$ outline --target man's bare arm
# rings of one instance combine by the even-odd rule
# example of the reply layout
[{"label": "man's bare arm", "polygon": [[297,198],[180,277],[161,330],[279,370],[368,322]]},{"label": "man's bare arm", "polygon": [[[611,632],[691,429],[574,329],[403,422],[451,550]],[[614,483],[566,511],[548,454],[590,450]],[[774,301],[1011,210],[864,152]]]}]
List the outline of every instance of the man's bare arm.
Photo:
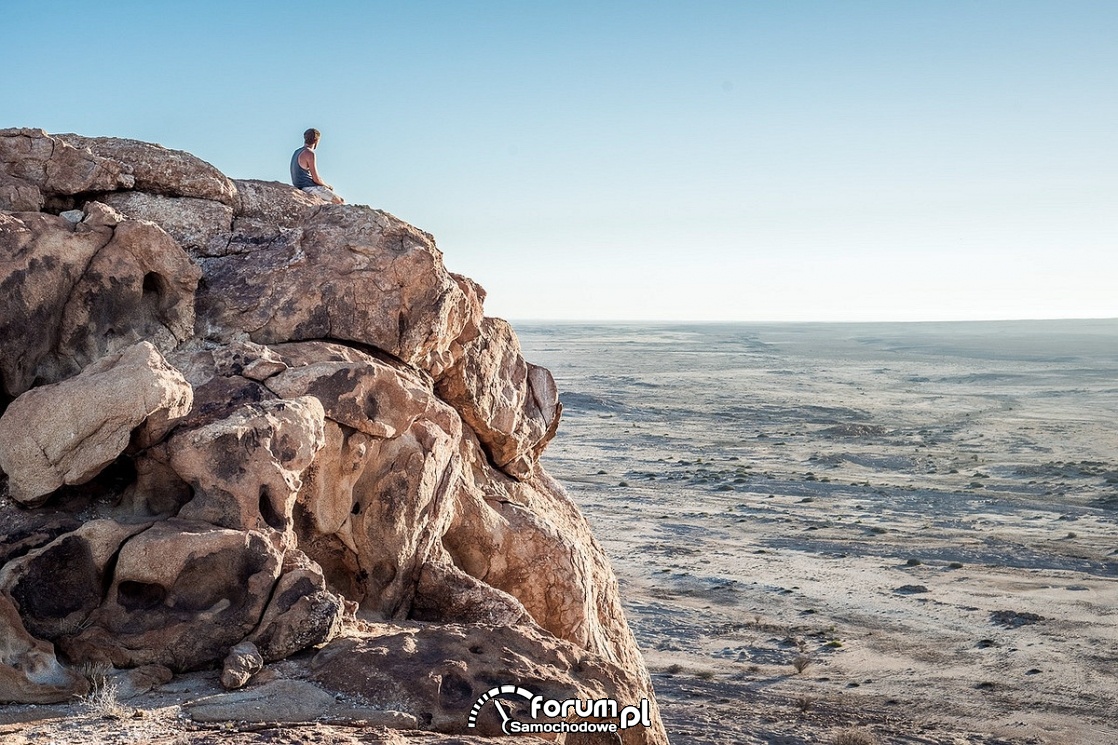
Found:
[{"label": "man's bare arm", "polygon": [[[308,170],[314,183],[327,188],[333,190],[333,187],[322,180],[317,171],[316,162],[316,155],[313,150],[307,149],[300,157],[301,164]],[[306,162],[303,162],[305,157]]]}]

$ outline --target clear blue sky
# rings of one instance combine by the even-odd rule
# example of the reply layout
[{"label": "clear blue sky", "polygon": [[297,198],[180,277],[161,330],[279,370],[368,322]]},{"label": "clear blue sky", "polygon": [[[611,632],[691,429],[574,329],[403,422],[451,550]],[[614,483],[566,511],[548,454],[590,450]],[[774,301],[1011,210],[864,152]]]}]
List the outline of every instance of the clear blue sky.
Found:
[{"label": "clear blue sky", "polygon": [[449,269],[470,275],[489,290],[488,313],[515,319],[907,320],[1118,316],[1118,2],[923,1],[553,2],[534,1],[146,2],[11,4],[0,31],[2,125],[138,138],[193,152],[234,177],[286,180],[288,159],[309,125],[323,130],[319,170],[347,199],[386,210],[436,235]]}]

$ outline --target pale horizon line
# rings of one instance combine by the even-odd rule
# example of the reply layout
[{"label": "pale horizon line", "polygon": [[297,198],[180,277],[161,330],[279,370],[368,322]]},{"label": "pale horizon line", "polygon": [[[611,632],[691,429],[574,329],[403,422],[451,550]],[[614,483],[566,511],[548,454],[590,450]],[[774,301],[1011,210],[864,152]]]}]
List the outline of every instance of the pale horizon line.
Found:
[{"label": "pale horizon line", "polygon": [[884,319],[796,320],[694,319],[646,318],[519,318],[511,317],[504,320],[512,324],[617,324],[621,325],[650,324],[692,325],[697,324],[724,325],[868,325],[876,324],[903,325],[937,324],[1044,323],[1079,322],[1118,322],[1118,316],[1063,316],[1059,317],[1009,318],[941,319],[899,320]]}]

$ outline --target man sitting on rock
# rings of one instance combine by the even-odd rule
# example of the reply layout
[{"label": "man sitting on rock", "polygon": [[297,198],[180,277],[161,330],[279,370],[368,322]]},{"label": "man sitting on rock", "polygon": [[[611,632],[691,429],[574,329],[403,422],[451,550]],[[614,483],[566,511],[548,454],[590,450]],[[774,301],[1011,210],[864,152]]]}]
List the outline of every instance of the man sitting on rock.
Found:
[{"label": "man sitting on rock", "polygon": [[341,204],[345,201],[333,191],[333,187],[322,180],[317,171],[315,149],[322,134],[316,129],[312,128],[305,131],[304,136],[305,145],[297,150],[293,154],[290,167],[293,185],[307,193],[335,204]]}]

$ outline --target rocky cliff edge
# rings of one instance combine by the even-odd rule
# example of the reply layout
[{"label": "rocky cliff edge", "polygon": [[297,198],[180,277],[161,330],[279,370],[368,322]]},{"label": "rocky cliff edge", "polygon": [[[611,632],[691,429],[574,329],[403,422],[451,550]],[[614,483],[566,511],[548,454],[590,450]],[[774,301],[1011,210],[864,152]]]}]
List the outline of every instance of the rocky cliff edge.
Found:
[{"label": "rocky cliff edge", "polygon": [[[378,209],[326,204],[280,183],[231,179],[191,154],[131,140],[0,129],[0,693],[0,702],[53,702],[87,692],[91,668],[103,675],[142,670],[152,686],[185,671],[219,668],[227,688],[251,687],[260,665],[291,658],[286,683],[317,691],[353,697],[397,728],[468,734],[500,734],[497,707],[473,708],[494,687],[513,684],[549,699],[649,700],[651,723],[619,732],[624,743],[666,743],[646,670],[623,616],[612,569],[576,506],[537,461],[559,423],[561,409],[551,373],[524,360],[510,324],[483,315],[484,290],[446,268],[431,236]],[[185,707],[197,717],[222,717],[220,697]],[[617,735],[566,734],[567,742],[616,742]]]}]

